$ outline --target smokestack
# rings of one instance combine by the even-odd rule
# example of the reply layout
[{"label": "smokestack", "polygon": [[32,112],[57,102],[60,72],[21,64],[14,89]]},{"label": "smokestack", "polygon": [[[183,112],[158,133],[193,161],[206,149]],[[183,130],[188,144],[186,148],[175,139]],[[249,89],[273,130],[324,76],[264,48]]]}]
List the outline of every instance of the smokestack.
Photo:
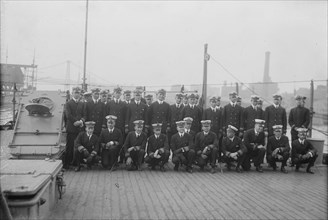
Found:
[{"label": "smokestack", "polygon": [[265,60],[264,73],[263,82],[271,82],[270,75],[269,77],[269,72],[270,56],[270,52],[268,51],[266,52],[265,53]]}]

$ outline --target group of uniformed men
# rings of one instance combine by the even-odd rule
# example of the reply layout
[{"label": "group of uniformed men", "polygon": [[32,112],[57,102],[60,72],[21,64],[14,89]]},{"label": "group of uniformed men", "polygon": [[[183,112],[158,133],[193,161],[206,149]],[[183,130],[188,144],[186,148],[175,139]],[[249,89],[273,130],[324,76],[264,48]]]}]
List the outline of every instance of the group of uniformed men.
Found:
[{"label": "group of uniformed men", "polygon": [[307,130],[310,120],[310,110],[304,107],[305,97],[299,95],[295,97],[297,106],[290,111],[288,122],[291,127],[292,150],[286,135],[287,121],[286,109],[281,106],[282,96],[273,94],[273,104],[262,110],[262,100],[256,95],[251,96],[251,105],[245,108],[240,106],[241,100],[234,91],[229,94],[230,103],[221,108],[220,103],[220,97],[211,97],[210,102],[210,107],[204,110],[198,105],[198,96],[194,94],[185,95],[180,93],[175,95],[175,103],[170,105],[165,101],[166,91],[162,89],[157,92],[156,96],[157,100],[153,102],[151,94],[141,98],[142,91],[138,88],[133,91],[134,96],[132,99],[130,90],[123,91],[124,99],[121,99],[122,89],[118,87],[113,90],[113,98],[98,89],[93,89],[91,93],[82,93],[81,89],[77,87],[72,90],[72,97],[66,104],[65,111],[66,121],[67,143],[63,166],[68,169],[70,165],[76,165],[75,171],[80,171],[82,162],[89,167],[96,163],[100,163],[106,169],[115,170],[118,166],[118,162],[125,163],[127,170],[142,170],[142,163],[147,163],[151,169],[155,169],[158,165],[161,171],[165,171],[165,165],[168,161],[171,154],[175,172],[183,165],[188,173],[192,173],[194,164],[198,166],[203,170],[210,164],[210,172],[215,174],[216,161],[225,162],[228,171],[235,167],[236,172],[249,171],[253,162],[257,172],[263,172],[262,165],[265,155],[269,165],[273,170],[277,169],[276,162],[281,162],[281,172],[286,173],[287,160],[291,157],[292,164],[298,171],[302,163],[308,163],[306,172],[313,173],[311,169],[317,157],[317,151],[306,138]]}]

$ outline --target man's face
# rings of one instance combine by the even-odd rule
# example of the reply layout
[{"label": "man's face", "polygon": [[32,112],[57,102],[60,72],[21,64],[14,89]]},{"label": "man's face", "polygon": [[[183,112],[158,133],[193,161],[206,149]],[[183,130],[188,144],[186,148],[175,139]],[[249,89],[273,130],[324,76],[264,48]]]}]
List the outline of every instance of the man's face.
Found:
[{"label": "man's face", "polygon": [[175,98],[176,104],[180,104],[182,101],[181,97],[177,96]]},{"label": "man's face", "polygon": [[94,94],[93,92],[93,99],[98,100],[99,98],[99,93],[95,92]]},{"label": "man's face", "polygon": [[126,101],[129,101],[131,99],[131,95],[129,94],[125,94],[124,97]]},{"label": "man's face", "polygon": [[138,134],[142,134],[141,133],[143,129],[143,125],[135,125],[135,130]]},{"label": "man's face", "polygon": [[107,126],[108,128],[113,129],[115,126],[115,121],[113,120],[108,120],[107,122]]},{"label": "man's face", "polygon": [[92,97],[90,95],[86,97],[86,101],[91,101],[92,99]]},{"label": "man's face", "polygon": [[164,95],[166,94],[160,93],[157,94],[157,99],[161,101],[164,101],[166,96]]},{"label": "man's face", "polygon": [[280,103],[280,98],[278,97],[279,98],[274,98],[273,102],[275,105],[279,105]]},{"label": "man's face", "polygon": [[120,92],[116,92],[115,91],[114,96],[116,99],[120,99],[121,95],[121,93]]},{"label": "man's face", "polygon": [[106,102],[107,100],[107,95],[102,95],[101,98],[101,102]]},{"label": "man's face", "polygon": [[251,102],[253,106],[256,106],[257,104],[257,100],[255,99],[251,99]]},{"label": "man's face", "polygon": [[240,106],[241,106],[241,100],[239,100],[235,103]]},{"label": "man's face", "polygon": [[228,138],[233,138],[235,136],[235,132],[230,129],[227,129],[227,134]]},{"label": "man's face", "polygon": [[151,98],[147,98],[146,101],[147,105],[151,105],[152,103],[152,99]]},{"label": "man's face", "polygon": [[236,103],[237,99],[237,97],[235,96],[230,96],[229,98],[232,103]]},{"label": "man's face", "polygon": [[214,108],[217,106],[217,101],[213,100],[211,100],[210,103],[211,107]]},{"label": "man's face", "polygon": [[260,124],[255,124],[255,130],[258,132],[262,132],[264,128],[264,126]]},{"label": "man's face", "polygon": [[188,122],[186,122],[185,125],[185,129],[189,130],[191,127],[192,123]]},{"label": "man's face", "polygon": [[296,99],[296,105],[300,107],[301,106],[302,106],[303,99],[302,101],[302,99],[298,99],[297,101]]},{"label": "man's face", "polygon": [[160,135],[161,133],[161,128],[156,127],[155,129],[154,127],[154,132],[156,135]]},{"label": "man's face", "polygon": [[257,103],[257,107],[261,109],[262,109],[262,104],[261,103]]},{"label": "man's face", "polygon": [[94,126],[86,126],[86,131],[88,135],[89,135],[93,134],[94,130]]},{"label": "man's face", "polygon": [[217,106],[220,106],[220,100],[217,100],[217,104],[216,102]]},{"label": "man's face", "polygon": [[188,98],[184,97],[183,100],[183,104],[186,104],[184,105],[188,104]]},{"label": "man's face", "polygon": [[304,132],[300,132],[302,133],[298,133],[298,137],[302,140],[306,139],[306,133]]},{"label": "man's face", "polygon": [[135,94],[134,97],[136,101],[140,101],[141,99],[141,94]]},{"label": "man's face", "polygon": [[193,105],[196,104],[196,99],[194,98],[189,98],[188,101],[189,99],[189,104]]},{"label": "man's face", "polygon": [[275,131],[274,129],[274,134],[276,138],[280,138],[282,134],[282,130],[280,129],[276,129]]},{"label": "man's face", "polygon": [[208,132],[210,131],[210,125],[203,125],[202,128],[203,131],[207,133]]},{"label": "man's face", "polygon": [[77,99],[77,101],[80,97],[80,92],[74,91],[73,94],[74,99]]},{"label": "man's face", "polygon": [[185,129],[184,127],[177,126],[177,129],[179,133],[183,133]]}]

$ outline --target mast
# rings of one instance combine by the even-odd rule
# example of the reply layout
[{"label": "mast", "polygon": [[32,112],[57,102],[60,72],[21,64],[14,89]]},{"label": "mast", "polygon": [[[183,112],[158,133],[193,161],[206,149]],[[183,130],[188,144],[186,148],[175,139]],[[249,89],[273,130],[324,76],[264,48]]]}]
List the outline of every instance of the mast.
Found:
[{"label": "mast", "polygon": [[87,90],[86,79],[86,66],[87,50],[87,36],[88,20],[88,0],[86,0],[86,12],[85,29],[85,35],[84,52],[84,62],[83,77],[83,81],[82,88],[85,92]]},{"label": "mast", "polygon": [[207,63],[210,57],[207,53],[208,44],[205,44],[204,47],[204,59],[203,76],[203,80],[202,97],[202,103],[201,103],[204,110],[206,107],[207,90]]},{"label": "mast", "polygon": [[314,87],[313,80],[311,80],[310,87],[311,85],[310,94],[310,117],[309,132],[309,137],[312,137],[312,124],[314,112],[313,110],[314,94]]}]

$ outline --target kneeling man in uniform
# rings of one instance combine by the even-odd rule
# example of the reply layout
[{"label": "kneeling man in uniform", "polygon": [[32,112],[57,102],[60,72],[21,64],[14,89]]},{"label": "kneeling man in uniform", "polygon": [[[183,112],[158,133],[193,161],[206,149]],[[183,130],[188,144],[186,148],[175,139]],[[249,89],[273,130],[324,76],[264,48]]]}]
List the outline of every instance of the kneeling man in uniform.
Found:
[{"label": "kneeling man in uniform", "polygon": [[186,165],[186,171],[190,173],[194,172],[193,171],[192,165],[194,161],[195,153],[194,149],[193,148],[193,143],[192,138],[190,134],[185,133],[185,121],[178,121],[177,123],[176,121],[178,133],[174,134],[171,139],[171,149],[173,153],[172,161],[175,165],[174,170],[178,171],[180,164],[182,164]]},{"label": "kneeling man in uniform", "polygon": [[164,172],[165,170],[164,166],[168,161],[170,154],[167,136],[165,134],[161,133],[162,125],[161,123],[155,123],[157,124],[152,124],[153,130],[153,134],[148,138],[147,153],[147,157],[145,158],[145,162],[149,164],[153,171],[155,168],[158,164],[160,166],[160,170]]},{"label": "kneeling man in uniform", "polygon": [[202,172],[204,170],[204,166],[209,162],[210,162],[211,168],[210,172],[215,174],[215,169],[217,156],[218,152],[218,143],[217,136],[214,132],[210,131],[211,127],[211,120],[202,120],[201,122],[203,131],[196,134],[195,141],[194,147],[195,145],[196,159],[196,164],[201,167],[200,168]]},{"label": "kneeling man in uniform", "polygon": [[137,170],[141,171],[142,169],[141,167],[142,163],[145,153],[145,148],[147,140],[147,136],[145,132],[142,131],[144,126],[144,121],[142,120],[137,120],[133,122],[135,131],[133,131],[129,132],[126,138],[124,145],[127,169],[129,171]]},{"label": "kneeling man in uniform", "polygon": [[228,125],[227,128],[226,132],[227,136],[223,138],[222,143],[223,160],[227,163],[227,167],[230,172],[231,168],[232,162],[236,161],[237,162],[236,171],[241,174],[242,170],[240,168],[244,160],[246,155],[247,149],[239,136],[236,136],[236,133],[238,133],[238,129],[232,125]]},{"label": "kneeling man in uniform", "polygon": [[85,121],[86,131],[82,132],[80,132],[76,139],[74,144],[75,150],[75,159],[76,157],[78,167],[74,170],[77,172],[80,171],[82,162],[86,163],[89,168],[91,168],[91,166],[99,161],[97,155],[99,151],[99,141],[97,136],[93,134],[95,125],[96,123],[92,121],[87,121],[86,123]]},{"label": "kneeling man in uniform", "polygon": [[119,154],[123,144],[123,136],[121,130],[115,127],[115,124],[117,117],[113,115],[108,115],[107,117],[106,115],[107,123],[107,129],[103,129],[101,132],[100,137],[101,155],[102,161],[102,166],[106,169],[110,169],[115,170],[116,168],[116,162],[117,164]]},{"label": "kneeling man in uniform", "polygon": [[306,128],[299,128],[297,129],[298,133],[298,139],[293,141],[292,144],[292,161],[296,166],[296,170],[294,171],[299,171],[300,166],[304,163],[308,163],[308,165],[305,172],[313,174],[314,173],[311,169],[312,166],[314,166],[314,163],[318,156],[317,151],[310,142],[306,140],[307,130]]},{"label": "kneeling man in uniform", "polygon": [[290,155],[289,150],[290,152],[290,147],[288,137],[282,134],[283,125],[276,125],[271,128],[273,128],[274,136],[272,136],[268,139],[267,150],[267,158],[268,162],[275,172],[277,168],[276,162],[282,162],[281,167],[281,172],[285,173],[289,173],[288,172],[285,168],[288,159]]}]

